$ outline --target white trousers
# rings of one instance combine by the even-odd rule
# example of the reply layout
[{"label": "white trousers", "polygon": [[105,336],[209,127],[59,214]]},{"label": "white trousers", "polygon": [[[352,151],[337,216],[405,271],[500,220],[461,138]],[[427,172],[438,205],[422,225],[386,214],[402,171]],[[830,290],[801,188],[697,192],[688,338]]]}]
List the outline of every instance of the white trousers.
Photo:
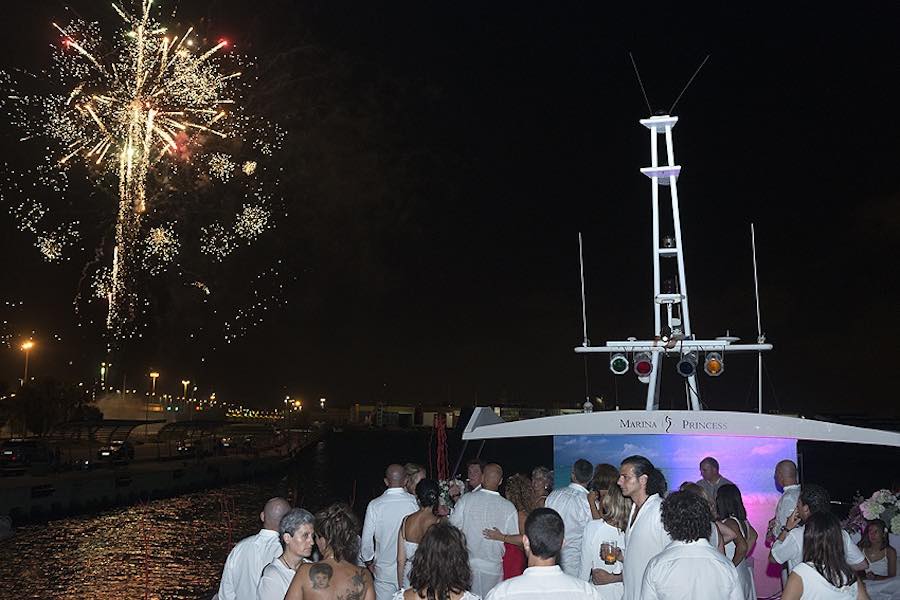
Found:
[{"label": "white trousers", "polygon": [[395,583],[376,579],[374,582],[376,596],[376,600],[392,600],[393,596],[399,589]]},{"label": "white trousers", "polygon": [[479,597],[484,598],[491,589],[501,582],[502,578],[502,572],[486,571],[478,570],[472,567],[472,579],[471,592]]}]

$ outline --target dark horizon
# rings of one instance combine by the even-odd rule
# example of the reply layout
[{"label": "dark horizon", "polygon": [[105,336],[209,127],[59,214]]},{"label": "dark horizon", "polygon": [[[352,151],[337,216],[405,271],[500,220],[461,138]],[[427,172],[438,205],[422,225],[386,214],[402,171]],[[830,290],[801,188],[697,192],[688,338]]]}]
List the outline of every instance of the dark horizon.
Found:
[{"label": "dark horizon", "polygon": [[[46,264],[0,201],[0,247],[7,269],[0,313],[11,347],[1,349],[0,380],[14,386],[22,368],[21,335],[36,332],[30,373],[86,382],[104,360],[127,365],[128,388],[149,389],[149,368],[160,370],[159,390],[177,394],[186,378],[224,399],[276,408],[286,394],[336,403],[448,399],[457,404],[581,405],[585,394],[584,361],[572,351],[582,338],[577,233],[584,233],[588,332],[593,343],[652,333],[649,184],[638,168],[648,165],[646,109],[627,54],[634,53],[653,108],[668,108],[707,53],[711,58],[678,105],[675,144],[692,320],[697,336],[737,335],[749,343],[757,338],[749,225],[756,223],[763,330],[776,349],[766,357],[766,410],[900,417],[898,403],[880,401],[900,386],[894,297],[899,290],[896,263],[900,202],[892,166],[897,150],[892,98],[897,97],[896,7],[848,6],[834,12],[788,5],[772,12],[744,5],[713,8],[580,6],[550,9],[539,4],[453,5],[267,0],[253,2],[180,2],[180,18],[230,40],[260,64],[257,103],[288,131],[283,188],[287,213],[259,246],[240,255],[216,281],[211,302],[224,313],[248,302],[245,280],[282,260],[270,286],[283,285],[284,306],[272,305],[261,324],[230,345],[202,309],[175,296],[173,278],[160,283],[161,301],[144,338],[110,359],[93,312],[78,326],[72,303],[91,244],[62,264]],[[10,6],[12,27],[2,41],[3,69],[39,70],[46,64],[54,19],[65,20],[62,1]],[[727,358],[726,372],[717,381],[701,375],[701,394],[707,409],[755,409],[755,356]],[[642,408],[644,388],[629,374],[614,380],[603,354],[589,360],[590,393],[629,408]],[[106,34],[119,24],[107,5],[74,4],[86,17],[99,19]],[[677,377],[664,376],[662,408],[685,406]],[[22,159],[10,128],[2,124],[4,162]],[[66,213],[85,220],[94,215],[75,202]],[[90,199],[92,210],[108,199],[96,192]]]}]

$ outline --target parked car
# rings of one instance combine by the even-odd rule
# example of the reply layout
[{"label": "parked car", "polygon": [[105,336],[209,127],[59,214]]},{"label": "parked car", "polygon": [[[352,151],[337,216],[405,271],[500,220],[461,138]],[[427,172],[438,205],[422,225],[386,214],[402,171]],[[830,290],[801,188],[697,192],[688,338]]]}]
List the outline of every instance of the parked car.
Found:
[{"label": "parked car", "polygon": [[14,438],[4,442],[0,448],[0,468],[6,473],[23,473],[33,465],[41,465],[48,466],[52,460],[52,453],[50,448],[43,440],[26,438]]},{"label": "parked car", "polygon": [[127,462],[134,459],[134,447],[132,443],[126,440],[112,440],[109,445],[99,448],[97,452],[97,459],[100,461],[108,461],[117,463]]}]

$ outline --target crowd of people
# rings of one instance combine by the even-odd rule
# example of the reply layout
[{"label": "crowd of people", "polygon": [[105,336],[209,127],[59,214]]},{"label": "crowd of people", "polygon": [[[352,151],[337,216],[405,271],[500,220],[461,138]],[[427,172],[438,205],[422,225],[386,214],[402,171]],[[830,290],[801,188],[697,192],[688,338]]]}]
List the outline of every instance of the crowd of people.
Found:
[{"label": "crowd of people", "polygon": [[[579,459],[572,466],[569,485],[553,490],[553,473],[542,467],[504,479],[502,466],[474,459],[467,464],[466,481],[451,485],[449,503],[440,486],[419,465],[388,465],[384,476],[385,492],[368,503],[362,525],[347,504],[334,504],[314,515],[277,497],[267,502],[260,515],[261,532],[238,543],[227,557],[218,594],[218,600],[297,600],[305,598],[353,600],[495,600],[564,597],[568,600],[660,600],[690,598],[734,600],[756,600],[756,591],[749,557],[760,536],[749,522],[739,487],[720,474],[718,460],[709,456],[700,463],[701,480],[684,483],[671,493],[664,475],[646,457],[636,455],[624,459],[618,467]],[[783,600],[868,599],[865,581],[896,577],[896,557],[885,523],[873,519],[856,545],[831,512],[828,492],[816,484],[799,485],[796,464],[786,459],[775,466],[774,479],[782,494],[764,537],[772,562],[783,566]]]}]

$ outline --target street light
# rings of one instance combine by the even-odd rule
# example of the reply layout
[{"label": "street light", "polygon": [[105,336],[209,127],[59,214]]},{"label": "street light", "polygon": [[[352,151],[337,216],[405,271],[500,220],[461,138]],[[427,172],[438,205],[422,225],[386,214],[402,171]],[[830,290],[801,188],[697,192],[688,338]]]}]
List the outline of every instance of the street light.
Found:
[{"label": "street light", "polygon": [[21,346],[22,351],[24,351],[25,355],[24,371],[22,383],[23,388],[27,382],[28,378],[28,373],[29,357],[31,349],[34,347],[34,342],[31,340],[26,340]]},{"label": "street light", "polygon": [[326,398],[320,398],[319,403],[320,401],[320,406],[321,410],[325,410]]},{"label": "street light", "polygon": [[187,402],[187,388],[191,381],[187,380],[182,380],[181,382],[184,387],[184,392],[183,397],[185,402]]}]

